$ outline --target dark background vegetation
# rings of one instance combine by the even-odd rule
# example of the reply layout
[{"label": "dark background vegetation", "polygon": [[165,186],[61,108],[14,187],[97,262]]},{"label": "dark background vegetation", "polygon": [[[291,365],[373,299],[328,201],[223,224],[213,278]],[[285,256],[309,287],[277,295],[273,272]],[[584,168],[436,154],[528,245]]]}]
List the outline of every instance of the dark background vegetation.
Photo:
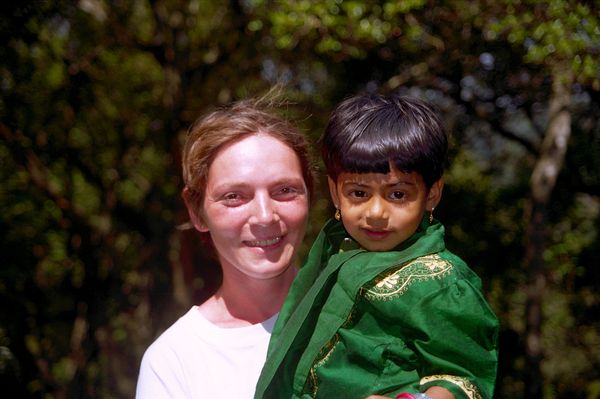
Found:
[{"label": "dark background vegetation", "polygon": [[[7,398],[132,398],[140,360],[146,346],[193,303],[206,294],[214,267],[193,232],[184,228],[187,219],[180,197],[180,144],[187,127],[202,113],[228,101],[259,95],[280,83],[290,104],[284,112],[316,141],[335,102],[360,91],[400,92],[425,98],[438,105],[452,134],[452,159],[442,203],[436,214],[447,226],[448,246],[468,261],[483,279],[486,294],[502,323],[502,353],[496,398],[600,398],[599,214],[600,210],[600,34],[598,1],[470,0],[345,1],[183,0],[3,1],[0,22],[0,394]],[[306,248],[331,209],[324,191],[312,215]]]}]

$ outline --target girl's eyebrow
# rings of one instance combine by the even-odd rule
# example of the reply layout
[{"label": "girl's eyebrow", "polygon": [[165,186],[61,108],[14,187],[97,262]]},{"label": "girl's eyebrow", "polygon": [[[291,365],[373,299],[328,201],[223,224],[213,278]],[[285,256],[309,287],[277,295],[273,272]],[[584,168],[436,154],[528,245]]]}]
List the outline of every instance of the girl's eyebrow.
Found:
[{"label": "girl's eyebrow", "polygon": [[399,181],[392,183],[387,184],[387,186],[388,186],[407,185],[412,186],[416,184],[412,181],[410,180],[399,180]]},{"label": "girl's eyebrow", "polygon": [[[386,187],[392,187],[401,185],[405,185],[412,186],[416,184],[410,180],[398,180],[398,181],[382,184]],[[369,187],[369,184],[352,180],[347,180],[342,182],[345,185],[354,185],[360,187]]]},{"label": "girl's eyebrow", "polygon": [[343,183],[341,184],[346,185],[351,185],[349,184],[361,186],[366,186],[366,184],[361,183],[354,180],[345,180],[341,182]]}]

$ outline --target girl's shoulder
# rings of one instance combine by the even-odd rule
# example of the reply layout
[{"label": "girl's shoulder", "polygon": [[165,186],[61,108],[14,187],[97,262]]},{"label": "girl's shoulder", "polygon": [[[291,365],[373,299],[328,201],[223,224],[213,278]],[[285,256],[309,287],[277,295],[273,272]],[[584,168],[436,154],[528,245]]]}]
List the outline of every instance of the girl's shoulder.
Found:
[{"label": "girl's shoulder", "polygon": [[420,256],[407,262],[390,267],[363,286],[363,294],[365,298],[379,300],[392,299],[403,295],[410,291],[417,292],[431,292],[442,289],[459,281],[466,281],[478,291],[480,284],[480,280],[460,258],[447,251]]}]

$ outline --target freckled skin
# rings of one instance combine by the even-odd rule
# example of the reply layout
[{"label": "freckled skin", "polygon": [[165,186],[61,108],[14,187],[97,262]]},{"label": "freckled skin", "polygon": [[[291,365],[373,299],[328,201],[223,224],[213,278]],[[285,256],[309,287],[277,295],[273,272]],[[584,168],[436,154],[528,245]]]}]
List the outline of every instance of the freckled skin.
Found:
[{"label": "freckled skin", "polygon": [[200,231],[209,231],[225,275],[236,280],[262,280],[275,278],[288,271],[304,236],[308,214],[308,192],[304,181],[300,162],[293,150],[278,140],[268,135],[260,134],[246,137],[221,149],[212,162],[209,172],[201,217],[196,226]]}]

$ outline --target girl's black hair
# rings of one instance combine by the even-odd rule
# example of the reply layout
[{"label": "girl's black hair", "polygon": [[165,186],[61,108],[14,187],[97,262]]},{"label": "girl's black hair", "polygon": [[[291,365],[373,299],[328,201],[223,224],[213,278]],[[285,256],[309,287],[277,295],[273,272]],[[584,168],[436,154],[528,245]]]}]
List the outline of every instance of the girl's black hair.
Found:
[{"label": "girl's black hair", "polygon": [[334,110],[321,140],[322,146],[322,156],[329,176],[335,181],[341,172],[358,173],[379,173],[386,174],[390,172],[390,162],[399,170],[407,173],[416,172],[422,176],[428,188],[442,176],[447,155],[448,139],[441,121],[431,105],[419,99],[397,95],[385,96],[378,94],[365,94],[352,97],[339,104]]}]

